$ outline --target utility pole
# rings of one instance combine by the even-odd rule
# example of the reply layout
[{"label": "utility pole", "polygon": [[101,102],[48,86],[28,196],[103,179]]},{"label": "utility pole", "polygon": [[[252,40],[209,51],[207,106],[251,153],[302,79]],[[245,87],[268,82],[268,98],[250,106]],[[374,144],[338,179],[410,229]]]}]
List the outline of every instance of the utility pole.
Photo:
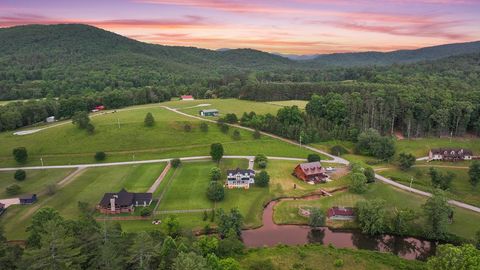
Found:
[{"label": "utility pole", "polygon": [[44,166],[43,157],[40,158],[41,164],[42,168]]},{"label": "utility pole", "polygon": [[410,189],[412,189],[412,184],[414,179],[413,178],[412,176],[411,178],[410,185]]},{"label": "utility pole", "polygon": [[302,137],[301,132],[299,138],[300,147],[302,147]]},{"label": "utility pole", "polygon": [[120,128],[120,122],[118,117],[117,120],[118,128]]}]

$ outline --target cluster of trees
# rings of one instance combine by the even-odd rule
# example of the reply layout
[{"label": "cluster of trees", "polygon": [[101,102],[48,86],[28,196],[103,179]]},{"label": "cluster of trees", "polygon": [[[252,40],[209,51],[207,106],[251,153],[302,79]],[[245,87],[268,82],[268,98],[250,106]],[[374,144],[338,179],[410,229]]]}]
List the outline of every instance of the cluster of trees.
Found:
[{"label": "cluster of trees", "polygon": [[242,217],[239,212],[235,209],[228,213],[219,210],[218,214],[220,237],[214,236],[202,236],[198,238],[192,234],[182,230],[177,220],[171,217],[165,219],[163,223],[164,229],[148,232],[128,233],[124,232],[118,223],[107,223],[103,225],[96,222],[87,204],[79,203],[81,214],[78,220],[66,220],[55,210],[51,208],[42,208],[33,215],[31,224],[28,228],[29,236],[25,248],[7,243],[5,238],[0,232],[0,269],[150,269],[183,270],[207,270],[240,269],[240,265],[233,257],[243,254],[244,246],[239,238],[241,233]]},{"label": "cluster of trees", "polygon": [[372,183],[375,182],[375,173],[373,169],[374,168],[369,167],[363,168],[360,164],[356,163],[350,163],[351,171],[349,175],[350,181],[349,190],[354,193],[360,194],[366,192],[368,188],[368,183]]},{"label": "cluster of trees", "polygon": [[71,118],[76,112],[89,112],[97,106],[102,105],[109,109],[114,109],[128,106],[159,102],[169,100],[171,97],[169,93],[159,89],[149,88],[126,90],[114,90],[97,93],[82,93],[81,95],[69,96],[63,96],[59,98],[50,98],[35,100],[12,102],[0,107],[0,131],[11,130],[22,127],[45,121],[47,117],[53,116],[57,119],[62,119]]},{"label": "cluster of trees", "polygon": [[[386,201],[378,199],[363,201],[358,202],[356,206],[357,210],[357,217],[360,227],[364,233],[367,233],[372,235],[386,233],[393,233],[401,235],[411,235],[416,233],[425,235],[432,239],[443,240],[451,240],[450,236],[447,231],[447,225],[453,218],[453,208],[449,205],[446,197],[442,190],[436,189],[433,194],[422,207],[423,209],[423,214],[417,213],[410,209],[395,209],[395,211],[390,212]],[[416,222],[421,216],[426,219],[426,227],[425,231],[420,231]]]}]

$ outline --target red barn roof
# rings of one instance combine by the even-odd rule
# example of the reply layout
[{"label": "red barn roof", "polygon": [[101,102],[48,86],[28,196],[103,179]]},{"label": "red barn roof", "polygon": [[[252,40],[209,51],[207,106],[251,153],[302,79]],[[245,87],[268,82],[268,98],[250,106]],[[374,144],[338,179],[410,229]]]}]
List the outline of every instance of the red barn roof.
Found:
[{"label": "red barn roof", "polygon": [[193,99],[193,96],[191,95],[183,95],[182,94],[181,99]]},{"label": "red barn roof", "polygon": [[333,216],[338,216],[351,217],[355,215],[354,210],[353,208],[349,207],[333,207],[328,210],[327,215],[329,218]]}]

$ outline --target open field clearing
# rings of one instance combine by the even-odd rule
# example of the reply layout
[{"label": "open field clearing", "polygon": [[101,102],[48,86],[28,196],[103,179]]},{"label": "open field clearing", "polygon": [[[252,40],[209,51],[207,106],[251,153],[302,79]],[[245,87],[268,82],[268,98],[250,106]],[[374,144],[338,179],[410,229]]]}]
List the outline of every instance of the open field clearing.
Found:
[{"label": "open field clearing", "polygon": [[308,102],[309,101],[303,100],[287,100],[285,101],[278,101],[266,102],[269,104],[275,105],[283,107],[284,106],[296,106],[303,110],[304,110]]},{"label": "open field clearing", "polygon": [[[274,219],[277,224],[305,224],[309,221],[298,214],[298,207],[318,207],[325,210],[333,206],[343,206],[348,207],[354,206],[358,201],[365,200],[381,199],[385,200],[389,211],[394,211],[394,209],[401,209],[405,208],[412,209],[419,215],[424,215],[421,206],[425,203],[426,198],[422,196],[413,194],[379,182],[369,185],[368,191],[364,194],[355,194],[345,191],[336,193],[331,197],[324,197],[317,200],[305,200],[283,201],[276,205],[274,213]],[[478,224],[480,221],[480,214],[456,207],[454,207],[455,214],[453,223],[448,225],[449,232],[468,239],[472,239],[478,229]],[[419,225],[418,228],[423,228],[425,220],[421,216],[416,219]],[[348,228],[356,224],[347,223]]]},{"label": "open field clearing", "polygon": [[[300,181],[291,175],[294,168],[298,163],[294,161],[286,161],[270,160],[266,170],[271,175],[269,187],[265,188],[251,186],[249,190],[241,189],[226,189],[224,200],[216,204],[216,208],[222,208],[227,211],[232,208],[238,207],[245,219],[245,227],[257,227],[261,225],[261,217],[264,205],[274,198],[285,196],[301,196],[312,192],[321,188],[330,189],[347,185],[344,178],[332,181],[324,185],[310,185]],[[214,204],[207,199],[206,192],[209,181],[209,170],[217,164],[210,161],[200,161],[196,162],[185,162],[177,171],[171,185],[167,190],[165,196],[160,203],[159,210],[168,210],[209,209],[214,207]],[[220,167],[224,175],[220,181],[225,181],[225,173],[226,169],[245,168],[248,166],[247,160],[224,160],[220,163]],[[201,218],[192,220],[186,222],[185,226],[196,229],[201,229],[206,224]],[[190,216],[198,213],[174,213],[180,220],[187,219],[185,215]],[[296,189],[293,187],[296,183]]]},{"label": "open field clearing", "polygon": [[[57,183],[63,179],[68,175],[74,171],[73,169],[49,169],[47,170],[26,170],[27,178],[22,181],[18,181],[14,179],[14,171],[8,172],[0,172],[0,198],[3,199],[4,198],[17,197],[22,194],[35,193],[40,193],[45,191],[48,185]],[[21,192],[19,195],[11,196],[6,194],[5,189],[8,185],[9,186],[13,184],[15,184],[21,187]]]},{"label": "open field clearing", "polygon": [[[140,106],[113,113],[92,117],[92,123],[96,126],[95,134],[91,135],[69,123],[40,131],[33,134],[18,137],[11,132],[4,132],[0,134],[0,164],[5,167],[16,165],[11,155],[12,148],[19,146],[26,147],[29,153],[29,160],[26,166],[33,165],[40,165],[40,158],[43,158],[44,164],[49,165],[89,163],[95,162],[93,156],[96,151],[106,151],[108,156],[105,162],[125,161],[205,155],[209,155],[209,147],[212,142],[222,142],[224,146],[226,155],[250,155],[262,152],[272,156],[303,157],[312,152],[278,140],[263,136],[258,140],[253,139],[252,132],[239,129],[241,136],[240,141],[232,138],[233,128],[226,134],[222,133],[215,124],[210,123],[208,132],[204,133],[198,129],[201,121],[177,114],[159,107]],[[147,112],[151,112],[155,118],[156,122],[154,127],[145,127],[143,121]],[[184,126],[187,122],[192,126],[192,131],[188,132],[184,131]]]},{"label": "open field clearing", "polygon": [[101,199],[106,192],[118,192],[122,187],[131,192],[146,192],[160,174],[165,166],[164,162],[163,164],[153,164],[143,165],[107,167],[86,169],[67,185],[60,189],[53,196],[41,196],[36,204],[28,206],[13,206],[7,210],[0,220],[0,225],[3,225],[8,239],[21,239],[26,237],[25,229],[29,224],[31,218],[35,211],[43,207],[51,207],[59,211],[62,216],[69,219],[76,219],[79,215],[78,202],[87,202],[93,208]]},{"label": "open field clearing", "polygon": [[221,116],[227,113],[235,113],[239,119],[244,112],[250,113],[249,112],[253,111],[257,114],[263,114],[270,113],[276,115],[277,111],[281,108],[280,106],[263,102],[259,102],[235,99],[199,99],[201,100],[187,101],[181,101],[181,100],[162,103],[164,105],[172,108],[176,108],[186,113],[199,116],[199,110],[210,109],[215,109],[219,110]]},{"label": "open field clearing", "polygon": [[[447,196],[451,199],[453,199],[477,206],[480,206],[480,187],[472,187],[469,182],[468,169],[450,168],[435,168],[442,173],[452,172],[455,176],[447,192]],[[379,174],[406,185],[410,185],[410,182],[413,177],[412,187],[418,189],[429,192],[433,191],[432,190],[431,178],[429,174],[429,167],[414,167],[407,171],[403,171],[396,168],[391,168],[377,172]]]}]

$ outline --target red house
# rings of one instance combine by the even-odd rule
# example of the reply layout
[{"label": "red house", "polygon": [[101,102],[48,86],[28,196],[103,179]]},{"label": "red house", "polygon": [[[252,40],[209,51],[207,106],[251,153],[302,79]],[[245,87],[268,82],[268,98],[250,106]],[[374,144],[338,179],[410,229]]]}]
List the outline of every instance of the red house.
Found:
[{"label": "red house", "polygon": [[105,109],[105,106],[101,105],[97,106],[96,105],[95,110],[96,110],[100,111]]},{"label": "red house", "polygon": [[325,172],[325,168],[321,166],[320,162],[312,162],[308,163],[305,163],[297,165],[294,170],[293,175],[300,179],[304,181],[309,182],[319,183],[324,182],[327,180],[328,176]]}]

